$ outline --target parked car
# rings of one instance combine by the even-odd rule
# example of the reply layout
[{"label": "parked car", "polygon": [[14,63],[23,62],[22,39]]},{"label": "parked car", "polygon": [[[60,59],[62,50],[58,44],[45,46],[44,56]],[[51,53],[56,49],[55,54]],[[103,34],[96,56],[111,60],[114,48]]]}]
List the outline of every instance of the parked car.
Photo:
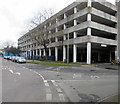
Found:
[{"label": "parked car", "polygon": [[17,61],[19,57],[20,56],[16,56],[15,58],[14,56],[13,62],[17,62]]},{"label": "parked car", "polygon": [[7,59],[8,57],[9,56],[4,56],[4,59]]},{"label": "parked car", "polygon": [[117,59],[115,63],[119,65],[120,65],[120,59]]},{"label": "parked car", "polygon": [[26,59],[23,57],[18,57],[17,60],[18,63],[26,63]]},{"label": "parked car", "polygon": [[14,62],[15,62],[15,58],[18,56],[12,56],[12,59],[10,59]]}]

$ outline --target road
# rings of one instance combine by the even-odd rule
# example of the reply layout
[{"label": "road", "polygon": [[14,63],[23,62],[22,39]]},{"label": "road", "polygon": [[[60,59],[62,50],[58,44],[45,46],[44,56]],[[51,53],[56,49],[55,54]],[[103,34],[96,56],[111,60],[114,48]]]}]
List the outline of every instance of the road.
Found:
[{"label": "road", "polygon": [[2,71],[2,102],[95,102],[100,100],[104,98],[118,93],[118,70],[111,70],[93,66],[89,66],[89,65],[77,67],[65,66],[54,66],[42,65],[28,64],[30,63],[22,64],[14,63],[10,61],[0,58],[0,60],[2,63],[1,67]]}]

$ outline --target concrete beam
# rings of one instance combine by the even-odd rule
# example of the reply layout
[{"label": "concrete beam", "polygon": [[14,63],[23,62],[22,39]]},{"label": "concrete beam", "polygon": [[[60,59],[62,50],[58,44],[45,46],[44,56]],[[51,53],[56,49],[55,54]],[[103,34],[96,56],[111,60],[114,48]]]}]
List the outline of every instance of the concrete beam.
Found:
[{"label": "concrete beam", "polygon": [[64,24],[67,22],[68,22],[77,18],[85,15],[88,13],[88,9],[86,8],[84,8],[84,9],[66,18],[65,18],[57,23],[49,27],[49,30],[54,29],[54,28]]},{"label": "concrete beam", "polygon": [[93,14],[99,17],[106,19],[110,21],[118,23],[117,22],[117,18],[116,17],[109,14],[101,11],[97,9],[93,8],[92,7],[91,14]]},{"label": "concrete beam", "polygon": [[97,2],[104,6],[105,6],[112,9],[112,10],[117,11],[117,10],[116,6],[111,3],[106,1],[107,0],[99,0],[101,1],[96,0],[92,0],[93,2]]},{"label": "concrete beam", "polygon": [[92,36],[88,38],[91,39],[89,41],[93,43],[97,43],[109,45],[113,46],[117,46],[117,41],[116,40],[101,38],[103,37]]},{"label": "concrete beam", "polygon": [[[92,36],[89,35],[88,36],[78,37],[74,39],[70,39],[69,42],[70,45],[77,44],[85,43],[89,42],[93,43],[104,44],[113,46],[117,46],[117,41],[115,40],[105,38],[94,36],[90,35]],[[67,42],[69,41],[65,40],[62,42],[56,42],[49,45],[48,47],[54,47],[59,46],[66,45],[69,43]]]},{"label": "concrete beam", "polygon": [[89,22],[89,27],[99,30],[104,31],[110,33],[117,34],[117,29],[115,28],[110,27],[96,22]]}]

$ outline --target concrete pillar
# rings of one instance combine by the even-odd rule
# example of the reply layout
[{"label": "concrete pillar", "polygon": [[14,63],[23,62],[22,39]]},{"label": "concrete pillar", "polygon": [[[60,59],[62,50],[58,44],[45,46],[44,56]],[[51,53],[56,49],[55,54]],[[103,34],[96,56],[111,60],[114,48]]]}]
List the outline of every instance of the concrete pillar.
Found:
[{"label": "concrete pillar", "polygon": [[64,19],[68,17],[67,16],[65,12],[64,15]]},{"label": "concrete pillar", "polygon": [[118,54],[118,47],[116,45],[115,52],[115,60],[119,59]]},{"label": "concrete pillar", "polygon": [[51,22],[50,21],[49,26],[51,26]]},{"label": "concrete pillar", "polygon": [[74,20],[74,26],[78,25],[77,24],[77,20]]},{"label": "concrete pillar", "polygon": [[77,9],[78,8],[74,7],[74,14],[77,13]]},{"label": "concrete pillar", "polygon": [[63,46],[63,63],[65,61],[66,57],[66,48],[67,47]]},{"label": "concrete pillar", "polygon": [[56,32],[58,32],[58,28],[56,28]]},{"label": "concrete pillar", "polygon": [[[63,63],[65,61],[66,57],[66,46],[63,46]],[[63,39],[64,40],[66,40],[66,36],[64,34]]]},{"label": "concrete pillar", "polygon": [[41,49],[39,51],[39,56],[42,56]]},{"label": "concrete pillar", "polygon": [[56,18],[56,24],[58,22],[58,18]]},{"label": "concrete pillar", "polygon": [[111,63],[112,59],[112,52],[110,50],[109,57],[110,57],[109,60]]},{"label": "concrete pillar", "polygon": [[[65,12],[64,15],[64,19],[68,17],[67,16]],[[64,29],[66,29],[66,25],[64,23]]]},{"label": "concrete pillar", "polygon": [[74,43],[73,48],[73,62],[77,62],[77,47]]},{"label": "concrete pillar", "polygon": [[87,21],[91,21],[92,19],[92,18],[91,14],[87,14]]},{"label": "concrete pillar", "polygon": [[[74,43],[73,48],[73,62],[77,62],[77,47]],[[76,38],[76,32],[74,32],[74,38]]]},{"label": "concrete pillar", "polygon": [[98,52],[98,62],[100,62],[100,52]]},{"label": "concrete pillar", "polygon": [[[91,42],[88,42],[87,45],[87,64],[91,64]],[[89,26],[87,29],[87,35],[90,36],[91,36],[91,28]],[[91,14],[89,14],[91,13],[87,14],[87,21],[91,21]],[[88,0],[88,2],[87,6],[90,7],[92,6],[91,0]]]},{"label": "concrete pillar", "polygon": [[33,59],[35,57],[34,54],[35,56],[34,51],[33,49],[32,53],[33,51]]},{"label": "concrete pillar", "polygon": [[30,58],[32,55],[32,51],[30,49]]},{"label": "concrete pillar", "polygon": [[26,59],[28,57],[27,50],[26,52]]},{"label": "concrete pillar", "polygon": [[88,0],[87,6],[90,7],[92,6],[92,4],[91,0]]},{"label": "concrete pillar", "polygon": [[55,38],[55,42],[58,42],[58,38],[56,36]]},{"label": "concrete pillar", "polygon": [[38,50],[36,48],[36,56],[38,56]]},{"label": "concrete pillar", "polygon": [[87,64],[91,64],[91,43],[89,41],[87,44]]},{"label": "concrete pillar", "polygon": [[87,28],[87,35],[91,35],[91,28]]},{"label": "concrete pillar", "polygon": [[46,55],[45,50],[44,48],[43,51],[44,57]]},{"label": "concrete pillar", "polygon": [[74,38],[78,37],[77,36],[77,33],[75,31],[74,33]]},{"label": "concrete pillar", "polygon": [[49,47],[49,56],[51,56],[51,49]]},{"label": "concrete pillar", "polygon": [[81,52],[81,61],[83,61],[83,56]]},{"label": "concrete pillar", "polygon": [[30,59],[32,55],[32,51],[30,49]]},{"label": "concrete pillar", "polygon": [[64,29],[66,29],[66,25],[64,23]]},{"label": "concrete pillar", "polygon": [[58,47],[55,47],[55,61],[58,61]]},{"label": "concrete pillar", "polygon": [[64,34],[63,39],[64,40],[66,40],[66,36]]}]

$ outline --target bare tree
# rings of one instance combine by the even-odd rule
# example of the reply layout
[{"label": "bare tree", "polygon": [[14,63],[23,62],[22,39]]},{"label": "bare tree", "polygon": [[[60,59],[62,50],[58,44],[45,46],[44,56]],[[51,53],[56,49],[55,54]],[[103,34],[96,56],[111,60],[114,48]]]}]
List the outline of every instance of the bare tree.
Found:
[{"label": "bare tree", "polygon": [[21,49],[20,51],[19,47],[17,48],[12,46],[6,49],[7,54],[8,53],[11,53],[15,55],[17,55],[21,53]]},{"label": "bare tree", "polygon": [[37,16],[32,20],[30,25],[34,27],[37,27],[35,31],[33,33],[32,31],[31,38],[34,39],[38,46],[43,46],[45,50],[45,55],[47,61],[47,48],[50,43],[51,38],[52,38],[49,32],[49,24],[47,24],[43,25],[42,23],[46,20],[50,18],[53,14],[54,13],[52,9],[47,9],[49,10],[45,9],[43,10],[40,12],[39,12]]},{"label": "bare tree", "polygon": [[15,43],[14,42],[10,40],[6,40],[6,41],[1,43],[2,48],[9,48],[15,45]]}]

